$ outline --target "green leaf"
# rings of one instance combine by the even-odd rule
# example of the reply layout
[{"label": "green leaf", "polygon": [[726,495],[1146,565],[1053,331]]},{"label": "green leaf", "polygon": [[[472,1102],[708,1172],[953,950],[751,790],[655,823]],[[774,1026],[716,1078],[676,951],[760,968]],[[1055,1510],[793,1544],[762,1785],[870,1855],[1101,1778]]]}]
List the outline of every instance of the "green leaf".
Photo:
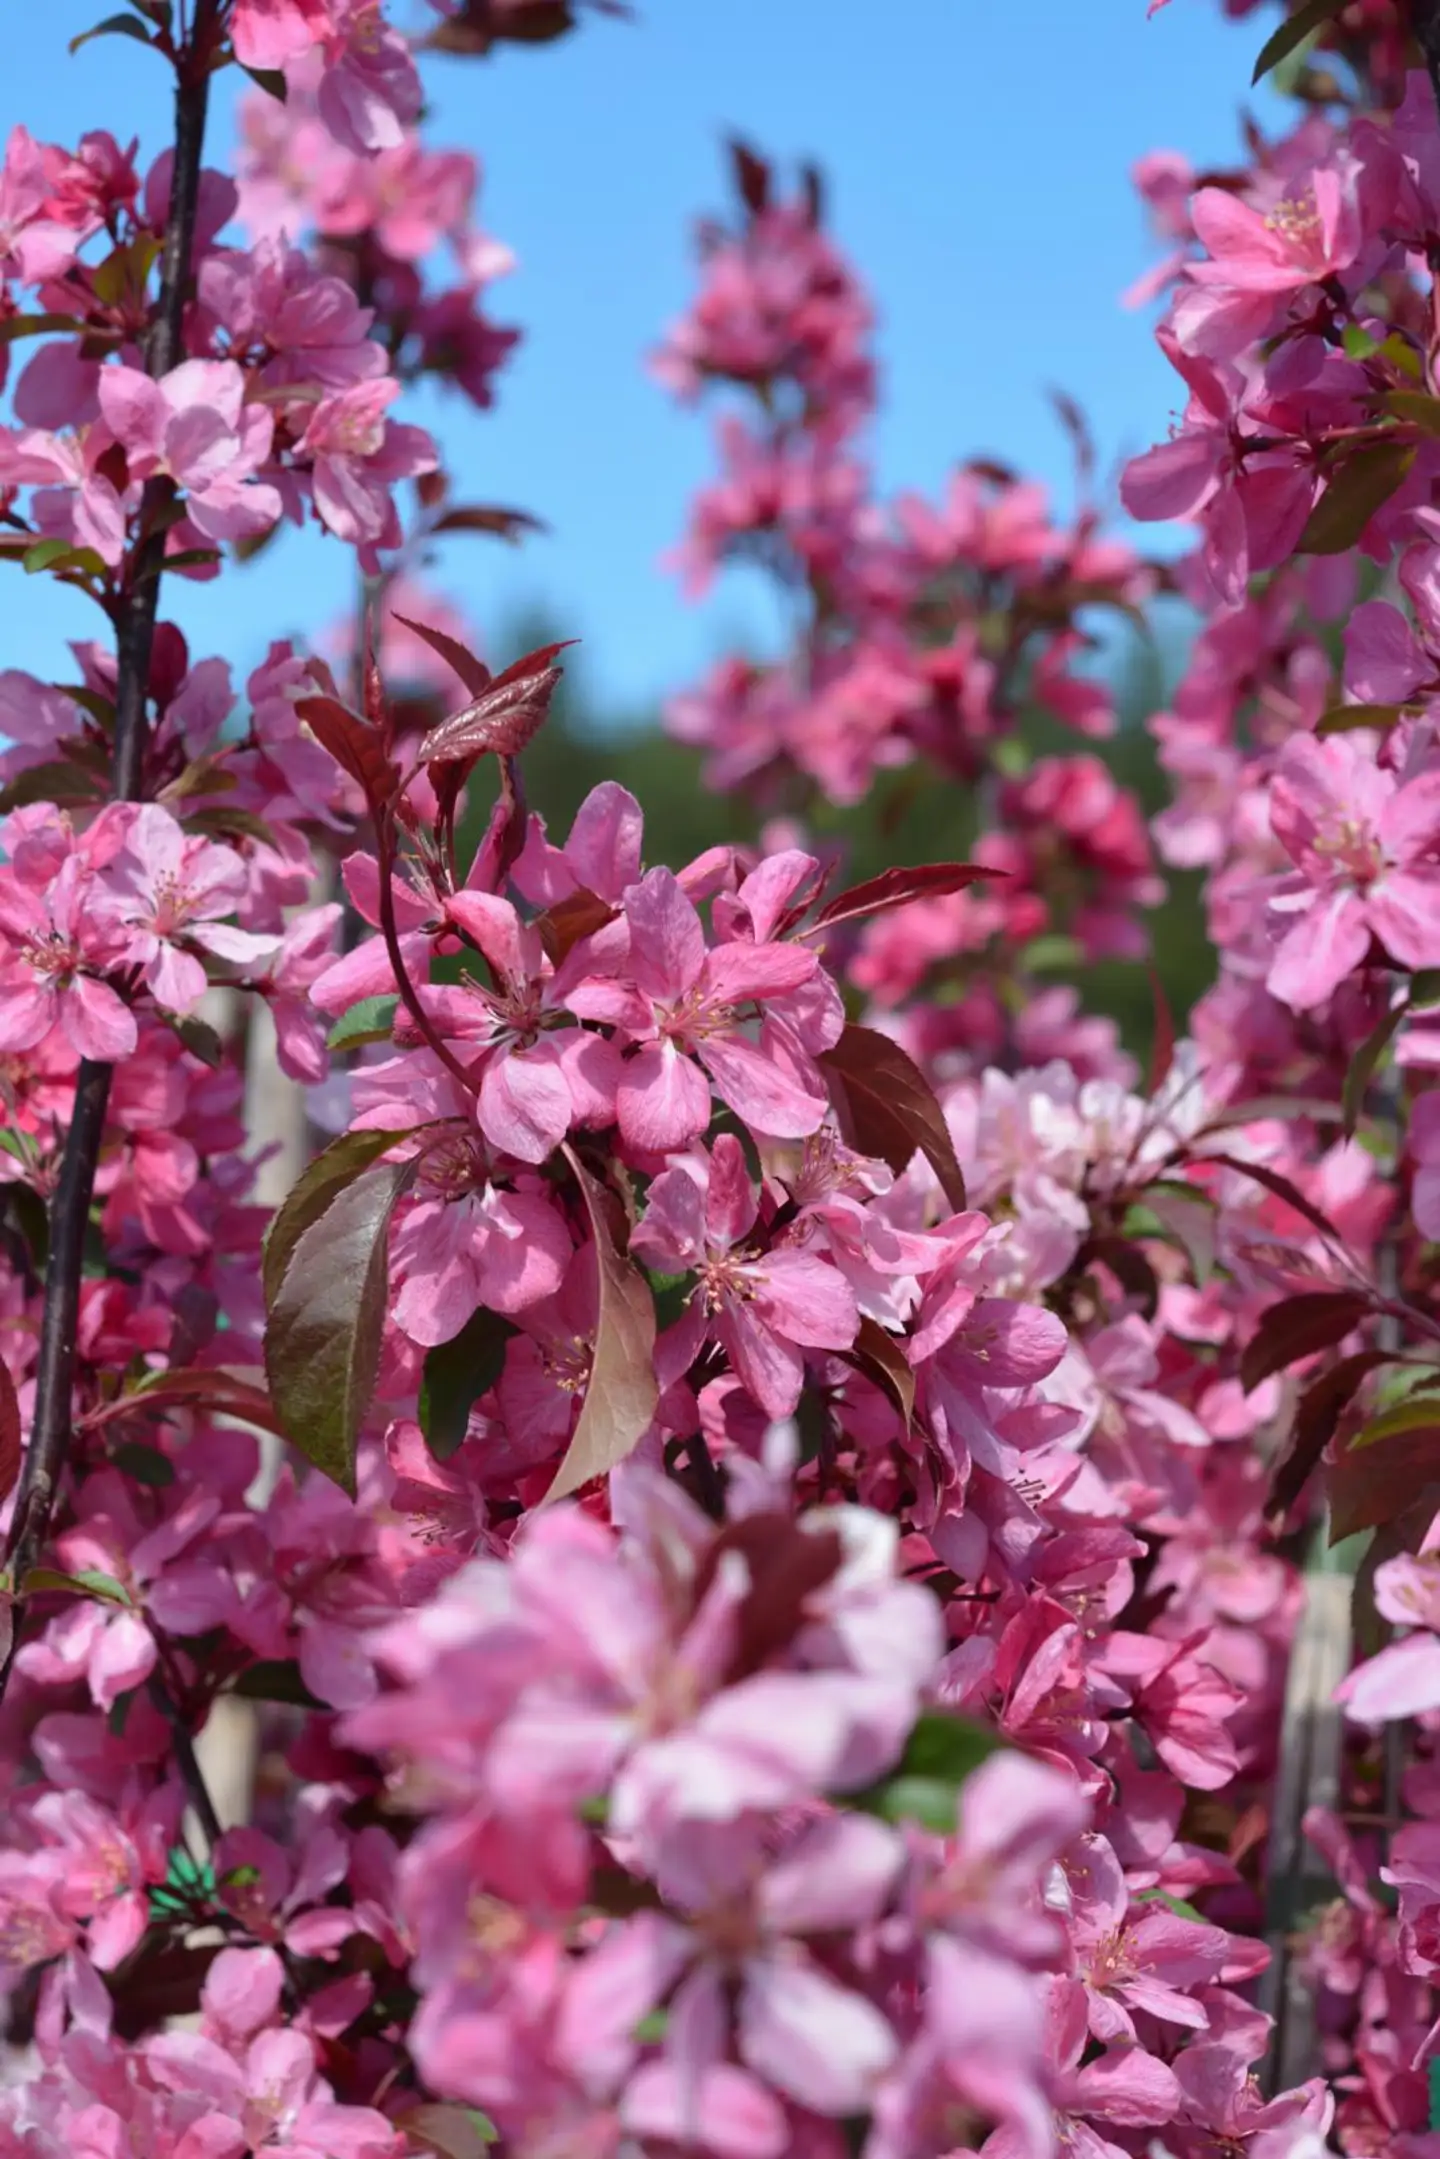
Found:
[{"label": "green leaf", "polygon": [[1358,545],[1372,518],[1383,508],[1405,480],[1417,456],[1416,445],[1385,441],[1365,445],[1349,454],[1335,469],[1323,495],[1313,508],[1296,546],[1296,552],[1322,554],[1345,553]]},{"label": "green leaf", "polygon": [[914,1820],[936,1832],[954,1834],[959,1793],[969,1775],[1004,1743],[997,1732],[965,1719],[925,1711],[914,1727],[899,1763],[891,1775],[847,1803],[892,1821]]},{"label": "green leaf", "polygon": [[260,89],[277,101],[285,103],[288,97],[288,87],[283,72],[277,69],[255,68],[241,63],[243,70]]},{"label": "green leaf", "polygon": [[212,548],[192,548],[180,550],[166,554],[160,567],[165,572],[201,567],[212,567],[221,561],[221,552]]},{"label": "green leaf", "polygon": [[1350,1442],[1350,1451],[1357,1451],[1398,1435],[1431,1429],[1440,1434],[1440,1394],[1419,1394],[1410,1396],[1394,1406],[1380,1413],[1357,1432]]},{"label": "green leaf", "polygon": [[72,56],[84,45],[94,39],[109,35],[124,35],[149,47],[153,42],[142,23],[127,15],[115,15],[107,18],[70,40],[68,50]]},{"label": "green leaf", "polygon": [[331,1030],[327,1039],[329,1050],[339,1052],[392,1038],[394,1018],[399,1006],[399,998],[393,995],[377,995],[361,1000],[347,1010]]},{"label": "green leaf", "polygon": [[652,1364],[656,1332],[655,1308],[647,1281],[632,1262],[618,1249],[608,1216],[607,1195],[567,1143],[563,1151],[580,1188],[592,1230],[599,1274],[598,1320],[591,1370],[580,1415],[569,1445],[546,1496],[547,1502],[574,1492],[594,1478],[606,1474],[630,1454],[652,1422],[659,1394]]},{"label": "green leaf", "polygon": [[[284,1248],[284,1265],[269,1310],[263,1346],[270,1395],[287,1436],[312,1464],[354,1498],[356,1448],[377,1378],[386,1309],[389,1229],[395,1206],[416,1176],[417,1162],[381,1163],[357,1176],[348,1173],[339,1191],[331,1186],[328,1204]],[[275,1273],[274,1246],[266,1245],[266,1273]],[[373,1139],[375,1134],[348,1134],[346,1140]],[[333,1158],[342,1141],[325,1152]]]},{"label": "green leaf", "polygon": [[1317,33],[1348,4],[1348,0],[1306,0],[1306,4],[1280,24],[1262,48],[1257,58],[1251,84],[1258,84],[1266,74],[1309,38]]},{"label": "green leaf", "polygon": [[1320,737],[1361,729],[1388,730],[1417,708],[1403,704],[1342,704],[1326,709],[1317,724],[1316,732]]},{"label": "green leaf", "polygon": [[140,1441],[126,1441],[111,1452],[108,1459],[112,1465],[134,1481],[153,1488],[165,1488],[174,1483],[176,1473],[174,1466],[168,1457],[157,1448]]},{"label": "green leaf", "polygon": [[99,797],[94,777],[70,761],[56,761],[30,767],[17,774],[0,792],[0,814],[38,802],[54,802],[58,804],[95,803]]},{"label": "green leaf", "polygon": [[324,1707],[303,1682],[297,1663],[290,1660],[261,1660],[247,1668],[235,1681],[232,1692],[246,1699],[269,1701],[310,1709],[318,1709]]},{"label": "green leaf", "polygon": [[409,1134],[401,1131],[351,1131],[332,1143],[309,1165],[268,1227],[263,1246],[262,1277],[267,1308],[275,1303],[299,1239],[364,1171]]},{"label": "green leaf", "polygon": [[25,572],[33,575],[55,567],[71,567],[80,555],[90,555],[103,572],[104,565],[92,550],[77,549],[67,540],[56,537],[40,539],[28,547],[22,559]]},{"label": "green leaf", "polygon": [[1159,1888],[1150,1888],[1134,1892],[1135,1901],[1158,1903],[1174,1915],[1190,1921],[1204,1923],[1204,1916],[1194,1905]]},{"label": "green leaf", "polygon": [[499,2132],[488,2116],[478,2110],[449,2103],[425,2102],[397,2116],[397,2124],[405,2133],[411,2145],[437,2159],[481,2159],[485,2149],[498,2141]]},{"label": "green leaf", "polygon": [[1440,436],[1440,398],[1419,391],[1396,390],[1387,393],[1381,401],[1385,409],[1399,419],[1410,422],[1432,436]]},{"label": "green leaf", "polygon": [[29,337],[60,332],[80,332],[84,326],[78,318],[60,313],[43,312],[13,315],[0,321],[0,345]]},{"label": "green leaf", "polygon": [[255,812],[239,806],[225,804],[205,807],[192,811],[181,819],[182,828],[188,833],[230,841],[236,838],[249,838],[263,845],[274,845],[275,830]]},{"label": "green leaf", "polygon": [[425,1358],[417,1415],[431,1454],[443,1462],[463,1444],[473,1404],[493,1387],[503,1369],[508,1341],[518,1332],[512,1323],[498,1314],[482,1308],[476,1311],[457,1337],[430,1350]]},{"label": "green leaf", "polygon": [[225,1060],[225,1045],[214,1027],[197,1015],[191,1014],[183,1016],[166,1015],[174,1032],[188,1051],[212,1070],[221,1068]]},{"label": "green leaf", "polygon": [[1177,1241],[1189,1260],[1196,1287],[1204,1287],[1214,1270],[1217,1246],[1218,1208],[1211,1196],[1192,1186],[1162,1180],[1145,1188],[1142,1198],[1163,1231]]},{"label": "green leaf", "polygon": [[20,1585],[20,1595],[28,1596],[44,1592],[62,1592],[82,1595],[127,1606],[131,1605],[132,1599],[123,1585],[112,1577],[96,1570],[79,1570],[73,1573],[44,1567],[30,1569]]}]

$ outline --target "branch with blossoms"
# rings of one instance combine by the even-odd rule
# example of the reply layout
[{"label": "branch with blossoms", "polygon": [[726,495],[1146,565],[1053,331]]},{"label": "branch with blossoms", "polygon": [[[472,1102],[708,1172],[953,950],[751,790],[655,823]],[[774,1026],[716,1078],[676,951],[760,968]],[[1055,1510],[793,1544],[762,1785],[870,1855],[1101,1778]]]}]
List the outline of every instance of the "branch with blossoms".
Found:
[{"label": "branch with blossoms", "polygon": [[[75,645],[75,681],[1,674],[0,1446],[16,1635],[3,1732],[18,1773],[0,1801],[0,1988],[25,2069],[0,2092],[0,2143],[201,2159],[593,2154],[1046,2159],[1058,2148],[1275,2158],[1415,2116],[1427,2016],[1428,1733],[1417,1744],[1389,1858],[1399,1913],[1371,1885],[1371,1818],[1396,1814],[1375,1747],[1352,1749],[1340,1814],[1311,1825],[1342,1880],[1345,1911],[1306,1936],[1335,1993],[1359,1970],[1338,2098],[1323,2070],[1262,2095],[1281,1714],[1320,1476],[1335,1526],[1378,1525],[1376,1612],[1417,1609],[1436,1338],[1423,1052],[1431,1006],[1427,571],[1353,605],[1346,519],[1374,556],[1427,528],[1426,166],[1405,112],[1360,113],[1379,62],[1320,129],[1188,203],[1170,167],[1174,351],[1211,369],[1176,442],[1131,470],[1129,491],[1199,485],[1217,599],[1159,739],[1180,787],[1154,834],[1164,857],[1206,866],[1221,979],[1181,1031],[1160,1011],[1148,1078],[1039,956],[1144,955],[1137,915],[1163,896],[1142,814],[1098,754],[1029,756],[1031,708],[1099,742],[1114,720],[1093,656],[1092,610],[1133,616],[1161,576],[1104,533],[1075,414],[1083,504],[1066,527],[1018,476],[976,460],[931,504],[877,501],[863,450],[876,393],[868,306],[808,172],[791,200],[754,152],[736,152],[737,217],[703,236],[703,288],[660,363],[673,387],[731,399],[687,553],[693,572],[759,558],[791,600],[795,649],[768,669],[732,661],[674,719],[771,817],[760,838],[679,863],[613,780],[552,833],[522,776],[559,678],[558,645],[494,666],[423,579],[447,532],[519,535],[524,513],[454,500],[437,445],[393,413],[422,375],[485,404],[512,338],[485,311],[506,254],[475,224],[475,163],[422,141],[415,52],[374,6],[347,0],[144,0],[119,20],[177,74],[188,133],[147,174],[106,134],[66,151],[13,135],[0,188],[4,350],[37,338],[0,440],[6,576],[49,575],[100,607],[105,640]],[[313,654],[273,644],[236,702],[226,661],[193,655],[160,608],[171,578],[228,576],[290,520],[354,549],[366,624]],[[332,1134],[273,1218],[254,1203],[239,1056],[199,1009],[220,985],[267,1001],[282,1063]],[[915,788],[954,787],[955,857],[849,880],[810,823],[904,765]],[[197,1784],[194,1743],[231,1701],[253,1705],[262,1743],[249,1820],[223,1821]],[[461,0],[423,41],[451,53],[547,40],[579,13],[546,0]],[[199,162],[202,85],[231,60],[252,72],[234,183]],[[1429,1682],[1437,1631],[1419,1630],[1353,1675],[1362,1714]],[[1352,650],[1340,685],[1318,625],[1344,618]],[[1399,1101],[1410,1167],[1384,1159]],[[314,900],[337,854],[347,903]]]}]

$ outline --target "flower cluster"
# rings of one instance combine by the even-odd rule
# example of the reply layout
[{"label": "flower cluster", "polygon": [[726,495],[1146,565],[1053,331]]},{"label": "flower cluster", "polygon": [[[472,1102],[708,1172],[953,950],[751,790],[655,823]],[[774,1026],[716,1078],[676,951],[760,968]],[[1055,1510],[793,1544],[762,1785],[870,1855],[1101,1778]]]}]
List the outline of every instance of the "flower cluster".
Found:
[{"label": "flower cluster", "polygon": [[[933,503],[876,500],[862,445],[877,400],[870,309],[806,174],[794,201],[742,150],[736,229],[704,229],[702,289],[657,362],[672,391],[731,395],[682,559],[693,583],[750,558],[796,596],[797,648],[773,667],[728,660],[672,723],[774,815],[760,836],[676,865],[630,792],[601,783],[562,836],[527,806],[523,765],[560,677],[556,645],[494,671],[420,576],[434,534],[523,529],[523,513],[451,504],[435,447],[391,409],[422,373],[487,404],[509,343],[482,305],[507,256],[475,223],[476,164],[425,144],[411,46],[358,0],[198,0],[178,34],[162,0],[135,0],[138,34],[177,75],[178,146],[143,169],[104,132],[66,152],[14,132],[0,179],[0,353],[34,335],[0,439],[0,552],[98,602],[106,629],[58,680],[0,672],[0,1693],[0,1998],[21,2058],[0,2089],[0,2147],[22,2159],[469,2159],[489,2141],[520,2159],[846,2159],[1138,2159],[1426,2156],[1440,1920],[1435,1430],[1440,914],[1440,527],[1434,526],[1433,115],[1396,76],[1388,16],[1355,0],[1323,32],[1355,92],[1308,69],[1302,126],[1205,186],[1175,157],[1139,175],[1166,237],[1164,343],[1191,396],[1175,437],[1129,468],[1130,509],[1199,520],[1200,551],[1172,575],[1204,617],[1156,743],[1176,788],[1152,835],[1165,863],[1202,872],[1219,974],[1181,1035],[1158,1013],[1149,1075],[1048,964],[1142,958],[1161,884],[1142,810],[1098,749],[1114,718],[1092,651],[1092,609],[1136,610],[1160,574],[1104,535],[1088,497],[1067,529],[1018,475],[974,463]],[[158,614],[169,576],[209,576],[313,512],[368,580],[363,622],[234,675]],[[1302,1567],[1321,1481],[1336,1534],[1378,1530],[1344,1699],[1352,1734],[1306,1830],[1337,1891],[1278,1924],[1267,1858],[1298,1840],[1292,1697],[1313,1666],[1315,1596]],[[969,856],[847,881],[806,821],[905,765],[981,799]],[[278,1211],[256,1204],[252,1080],[277,1061],[326,1135]],[[576,11],[531,0],[462,0],[430,37],[452,54],[559,35]],[[233,60],[253,72],[235,184],[199,165],[200,81]],[[211,1749],[240,1725],[254,1758],[222,1809]],[[1294,2062],[1300,1995],[1315,2007],[1314,2058]],[[1286,2001],[1282,2078],[1263,2001]],[[1408,1755],[1371,1733],[1418,1718]]]}]

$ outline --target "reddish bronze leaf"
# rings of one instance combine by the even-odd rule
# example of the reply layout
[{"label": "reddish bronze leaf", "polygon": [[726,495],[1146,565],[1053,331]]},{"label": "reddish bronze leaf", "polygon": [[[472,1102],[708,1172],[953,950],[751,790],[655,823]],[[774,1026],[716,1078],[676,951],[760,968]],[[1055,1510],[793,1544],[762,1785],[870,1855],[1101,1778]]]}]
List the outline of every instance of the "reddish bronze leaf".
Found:
[{"label": "reddish bronze leaf", "polygon": [[576,1428],[546,1498],[546,1503],[567,1495],[608,1472],[629,1455],[651,1423],[659,1396],[652,1363],[656,1329],[653,1297],[647,1281],[614,1243],[604,1192],[568,1144],[562,1149],[580,1188],[592,1230],[599,1273],[599,1314],[589,1383]]},{"label": "reddish bronze leaf", "polygon": [[1353,1441],[1332,1467],[1329,1479],[1332,1544],[1362,1530],[1389,1523],[1423,1498],[1440,1504],[1440,1405],[1432,1404],[1425,1420],[1408,1429],[1398,1429],[1368,1445]]},{"label": "reddish bronze leaf", "polygon": [[22,1454],[21,1417],[16,1389],[8,1367],[0,1359],[0,1504],[6,1499],[18,1480]]},{"label": "reddish bronze leaf", "polygon": [[1008,874],[972,864],[951,863],[892,868],[847,890],[828,904],[802,934],[809,937],[828,930],[845,921],[886,912],[923,899],[939,897],[964,889],[974,882]]},{"label": "reddish bronze leaf", "polygon": [[847,1024],[838,1043],[819,1059],[829,1078],[836,1112],[848,1140],[859,1152],[881,1158],[900,1176],[918,1151],[925,1153],[951,1206],[960,1211],[966,1207],[965,1184],[940,1105],[923,1073],[897,1044],[877,1031]]},{"label": "reddish bronze leaf", "polygon": [[862,1317],[858,1334],[850,1351],[842,1353],[845,1360],[883,1390],[900,1414],[906,1431],[910,1430],[913,1417],[915,1390],[914,1372],[904,1352],[903,1344],[867,1315]]},{"label": "reddish bronze leaf", "polygon": [[547,716],[550,700],[564,670],[550,664],[554,654],[575,640],[566,640],[527,654],[491,682],[470,705],[439,723],[420,742],[418,756],[426,765],[473,759],[491,751],[506,757],[516,756],[533,737]]},{"label": "reddish bronze leaf", "polygon": [[473,697],[479,698],[491,684],[490,669],[457,640],[437,629],[392,611],[392,618],[410,629],[434,650],[453,670]]},{"label": "reddish bronze leaf", "polygon": [[263,1346],[270,1392],[287,1438],[319,1469],[354,1497],[356,1448],[377,1377],[386,1314],[389,1228],[395,1206],[416,1173],[415,1161],[374,1166],[348,1184],[296,1239],[289,1264],[268,1312]]},{"label": "reddish bronze leaf", "polygon": [[1267,1378],[1328,1347],[1336,1346],[1371,1309],[1371,1299],[1360,1291],[1337,1290],[1299,1293],[1269,1308],[1242,1354],[1240,1370],[1245,1392],[1251,1392]]},{"label": "reddish bronze leaf", "polygon": [[1348,1356],[1318,1376],[1301,1394],[1289,1442],[1273,1472],[1266,1512],[1272,1521],[1283,1521],[1303,1491],[1337,1429],[1339,1418],[1368,1374],[1389,1360],[1384,1351],[1368,1350]]},{"label": "reddish bronze leaf", "polygon": [[323,695],[298,700],[294,710],[336,761],[358,782],[373,813],[392,799],[400,775],[387,756],[378,730],[336,700]]},{"label": "reddish bronze leaf", "polygon": [[559,967],[575,944],[616,918],[618,911],[586,888],[579,888],[536,918],[534,925],[539,934],[545,951],[554,966]]}]

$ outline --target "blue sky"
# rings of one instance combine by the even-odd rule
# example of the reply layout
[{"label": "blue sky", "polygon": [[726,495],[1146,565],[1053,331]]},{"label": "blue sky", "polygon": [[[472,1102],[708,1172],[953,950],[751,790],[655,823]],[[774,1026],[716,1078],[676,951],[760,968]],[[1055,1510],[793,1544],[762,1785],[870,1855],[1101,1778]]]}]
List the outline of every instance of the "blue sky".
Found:
[{"label": "blue sky", "polygon": [[[734,130],[780,158],[815,157],[828,172],[831,223],[877,299],[885,403],[875,448],[882,484],[937,491],[951,462],[975,452],[1001,456],[1068,493],[1071,460],[1045,391],[1061,385],[1087,409],[1106,465],[1162,436],[1176,402],[1175,379],[1151,343],[1149,316],[1125,312],[1118,296],[1152,257],[1128,171],[1145,149],[1170,146],[1201,162],[1228,162],[1262,26],[1222,19],[1217,0],[1179,0],[1147,23],[1142,0],[914,0],[889,10],[870,0],[640,0],[633,25],[588,17],[583,32],[553,47],[430,66],[435,144],[461,143],[483,159],[482,222],[518,253],[519,270],[495,288],[493,313],[527,332],[489,416],[446,398],[419,415],[440,424],[462,497],[531,507],[552,529],[515,552],[475,539],[453,541],[437,579],[488,633],[540,601],[583,643],[584,675],[600,707],[631,712],[697,675],[731,637],[764,635],[764,598],[741,576],[719,585],[702,607],[687,605],[659,559],[680,535],[688,494],[710,472],[708,420],[676,409],[645,373],[647,350],[693,289],[689,236],[695,214],[724,206],[723,137]],[[104,39],[67,58],[65,39],[107,11],[101,0],[35,6],[10,3],[6,28],[7,115],[60,142],[97,123],[140,133],[147,158],[167,139],[167,85],[161,64],[124,39]],[[185,592],[174,607],[196,651],[221,651],[242,669],[279,633],[319,634],[345,602],[350,566],[338,542],[289,537],[252,568]],[[0,662],[64,678],[63,637],[94,633],[83,601],[9,571]],[[223,78],[212,141],[218,154],[230,140],[233,77]],[[1261,94],[1252,108],[1271,121],[1277,109]]]}]

